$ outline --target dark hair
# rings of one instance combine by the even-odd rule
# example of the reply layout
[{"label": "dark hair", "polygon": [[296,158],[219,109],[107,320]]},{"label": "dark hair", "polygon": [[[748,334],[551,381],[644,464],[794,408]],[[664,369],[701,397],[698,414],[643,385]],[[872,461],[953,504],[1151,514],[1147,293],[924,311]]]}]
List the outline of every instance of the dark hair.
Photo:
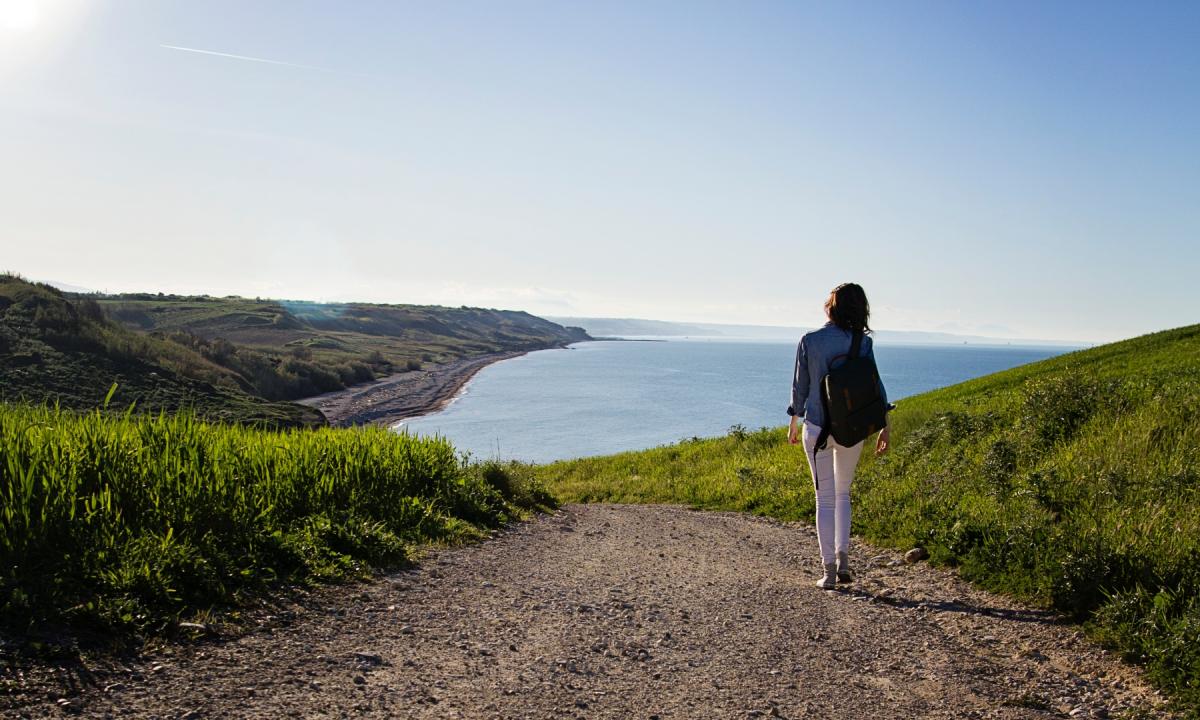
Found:
[{"label": "dark hair", "polygon": [[830,320],[837,326],[848,331],[871,332],[869,325],[870,308],[865,292],[861,286],[855,283],[843,283],[832,290],[824,306]]}]

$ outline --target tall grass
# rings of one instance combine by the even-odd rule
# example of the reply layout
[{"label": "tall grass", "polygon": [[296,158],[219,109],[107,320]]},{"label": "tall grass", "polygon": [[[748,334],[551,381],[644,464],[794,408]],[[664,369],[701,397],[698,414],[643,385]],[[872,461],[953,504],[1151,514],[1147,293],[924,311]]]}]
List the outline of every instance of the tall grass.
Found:
[{"label": "tall grass", "polygon": [[79,414],[42,407],[0,404],[0,622],[10,630],[27,630],[44,622],[99,628],[127,638],[137,631],[160,632],[181,615],[234,602],[240,594],[280,580],[295,582],[348,578],[403,562],[415,543],[464,540],[553,500],[536,486],[511,475],[503,466],[469,466],[444,439],[417,439],[380,429],[271,431],[202,422],[189,415],[146,417]]},{"label": "tall grass", "polygon": [[[1057,357],[902,401],[893,416],[893,453],[878,460],[865,453],[854,488],[854,532],[874,542],[901,548],[923,544],[936,562],[957,566],[972,581],[1054,608],[1086,624],[1092,634],[1148,668],[1152,677],[1195,713],[1200,713],[1200,420],[1200,325]],[[783,428],[748,433],[737,427],[727,436],[631,453],[551,464],[537,473],[563,501],[683,502],[697,507],[742,510],[789,519],[811,518],[815,506],[803,451],[786,444]]]}]

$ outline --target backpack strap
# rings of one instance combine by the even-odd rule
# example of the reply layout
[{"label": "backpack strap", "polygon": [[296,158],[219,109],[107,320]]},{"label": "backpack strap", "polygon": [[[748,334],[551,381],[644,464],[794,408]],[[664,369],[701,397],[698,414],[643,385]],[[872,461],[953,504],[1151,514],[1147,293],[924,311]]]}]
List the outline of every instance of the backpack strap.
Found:
[{"label": "backpack strap", "polygon": [[[826,427],[822,427],[818,435],[814,448],[814,462],[815,460],[815,453],[826,449],[828,439],[830,436],[830,430]],[[825,424],[828,425],[828,420]]]},{"label": "backpack strap", "polygon": [[853,331],[851,346],[848,356],[850,358],[858,358],[860,355],[861,346],[863,338],[863,333],[860,331]]}]

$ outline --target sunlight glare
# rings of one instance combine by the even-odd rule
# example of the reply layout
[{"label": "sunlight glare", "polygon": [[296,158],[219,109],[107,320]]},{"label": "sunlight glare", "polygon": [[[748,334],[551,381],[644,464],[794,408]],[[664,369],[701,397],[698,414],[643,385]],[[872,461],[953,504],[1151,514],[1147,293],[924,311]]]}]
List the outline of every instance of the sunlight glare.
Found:
[{"label": "sunlight glare", "polygon": [[37,0],[0,0],[0,30],[19,32],[30,32],[37,26],[40,16]]}]

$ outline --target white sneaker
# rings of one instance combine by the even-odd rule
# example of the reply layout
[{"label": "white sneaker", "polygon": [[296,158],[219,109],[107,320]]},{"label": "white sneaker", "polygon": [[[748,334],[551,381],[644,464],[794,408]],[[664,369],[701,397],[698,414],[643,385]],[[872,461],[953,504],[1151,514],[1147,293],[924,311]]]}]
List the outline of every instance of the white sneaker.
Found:
[{"label": "white sneaker", "polygon": [[823,565],[824,573],[822,578],[815,583],[818,588],[827,590],[835,588],[837,580],[837,567],[836,563],[832,563]]},{"label": "white sneaker", "polygon": [[849,568],[848,557],[848,553],[844,551],[836,553],[837,560],[836,563],[836,581],[839,583],[851,583],[853,580],[853,576]]}]

